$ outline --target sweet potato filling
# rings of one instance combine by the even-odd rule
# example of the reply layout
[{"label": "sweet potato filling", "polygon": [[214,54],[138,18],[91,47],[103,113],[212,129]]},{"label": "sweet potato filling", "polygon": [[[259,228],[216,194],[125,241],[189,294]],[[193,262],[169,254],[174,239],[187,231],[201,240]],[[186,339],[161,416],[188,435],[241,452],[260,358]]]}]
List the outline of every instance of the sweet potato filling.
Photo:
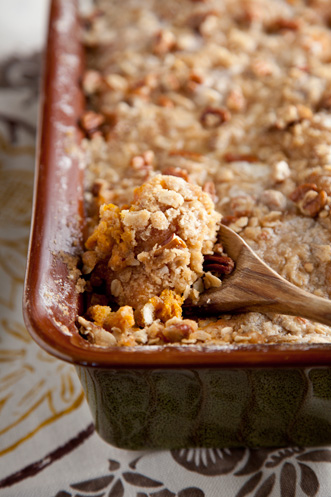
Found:
[{"label": "sweet potato filling", "polygon": [[[88,275],[92,289],[98,286],[104,288],[109,301],[120,308],[114,313],[109,306],[94,305],[88,308],[87,315],[97,325],[111,332],[114,327],[118,328],[125,334],[136,325],[143,328],[151,324],[156,320],[164,324],[173,318],[182,318],[182,302],[189,297],[193,299],[197,298],[199,292],[192,287],[203,275],[204,255],[212,254],[221,215],[215,211],[212,198],[199,187],[175,176],[159,174],[135,189],[131,205],[120,208],[112,204],[105,204],[100,207],[100,220],[85,244],[87,250],[83,255],[83,274]],[[187,336],[183,327],[177,333]],[[214,276],[216,284],[221,282]]]}]

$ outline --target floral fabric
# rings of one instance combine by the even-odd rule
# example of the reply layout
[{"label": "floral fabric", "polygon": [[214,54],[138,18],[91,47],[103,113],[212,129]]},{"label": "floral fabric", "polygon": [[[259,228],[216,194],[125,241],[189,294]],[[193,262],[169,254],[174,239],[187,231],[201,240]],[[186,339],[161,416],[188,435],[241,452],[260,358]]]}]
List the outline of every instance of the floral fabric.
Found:
[{"label": "floral fabric", "polygon": [[[30,497],[153,497],[268,497],[331,496],[331,447],[250,450],[246,449],[197,449],[151,452],[133,452],[117,449],[104,443],[95,432],[91,417],[77,376],[73,367],[48,355],[35,344],[25,329],[21,310],[22,292],[31,214],[35,151],[35,143],[41,56],[40,29],[44,29],[46,18],[37,10],[34,0],[24,1],[24,13],[34,16],[32,24],[21,16],[25,29],[4,30],[4,24],[17,23],[20,17],[13,7],[20,2],[13,2],[3,2],[0,20],[0,197],[0,470],[0,496],[5,497],[21,496]],[[28,43],[21,37],[26,36],[27,26],[31,26]],[[6,44],[2,37],[10,32],[12,39]],[[22,53],[12,47],[23,46]]]}]

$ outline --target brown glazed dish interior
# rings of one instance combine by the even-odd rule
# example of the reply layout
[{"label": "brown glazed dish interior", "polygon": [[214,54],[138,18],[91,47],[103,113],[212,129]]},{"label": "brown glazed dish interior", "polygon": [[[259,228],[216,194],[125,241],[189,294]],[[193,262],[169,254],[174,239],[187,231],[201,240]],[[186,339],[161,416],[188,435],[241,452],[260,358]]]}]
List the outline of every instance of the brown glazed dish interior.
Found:
[{"label": "brown glazed dish interior", "polygon": [[84,106],[84,101],[79,82],[83,67],[83,53],[79,38],[79,27],[76,2],[72,0],[53,0],[50,15],[50,21],[41,104],[41,117],[38,146],[33,219],[32,226],[24,295],[24,315],[26,324],[31,334],[38,344],[50,353],[61,359],[80,365],[108,368],[133,368],[156,367],[168,368],[191,367],[259,367],[328,366],[331,361],[331,345],[255,345],[231,347],[146,347],[101,349],[86,342],[79,334],[75,322],[79,306],[79,295],[75,288],[75,282],[69,278],[68,260],[77,256],[82,239],[83,227],[83,172],[79,159],[79,147],[74,148],[73,143],[79,144],[80,134],[77,122]]}]

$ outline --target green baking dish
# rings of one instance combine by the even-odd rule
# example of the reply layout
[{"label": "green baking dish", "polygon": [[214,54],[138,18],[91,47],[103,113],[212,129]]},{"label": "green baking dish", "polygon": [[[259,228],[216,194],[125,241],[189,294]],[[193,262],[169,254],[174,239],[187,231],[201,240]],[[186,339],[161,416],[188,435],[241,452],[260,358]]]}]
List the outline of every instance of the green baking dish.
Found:
[{"label": "green baking dish", "polygon": [[52,0],[41,108],[42,112],[38,146],[33,218],[24,295],[24,318],[29,331],[37,343],[50,354],[75,365],[100,436],[112,445],[128,449],[201,447],[229,447],[314,446],[331,444],[331,345],[258,345],[215,347],[162,347],[156,346],[101,349],[86,342],[79,334],[75,321],[81,304],[70,267],[79,255],[82,245],[84,223],[83,200],[83,169],[80,165],[79,146],[80,132],[77,124],[84,105],[79,83],[83,67],[83,53],[79,41],[76,3],[70,0]]}]

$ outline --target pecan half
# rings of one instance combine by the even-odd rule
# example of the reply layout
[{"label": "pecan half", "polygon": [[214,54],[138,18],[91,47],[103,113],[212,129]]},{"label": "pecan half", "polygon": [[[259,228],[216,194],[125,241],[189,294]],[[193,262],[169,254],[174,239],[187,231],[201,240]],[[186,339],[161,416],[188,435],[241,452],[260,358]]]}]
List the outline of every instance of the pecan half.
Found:
[{"label": "pecan half", "polygon": [[186,169],[184,169],[177,167],[170,167],[172,166],[165,168],[162,172],[163,175],[168,175],[182,178],[183,179],[188,182],[189,182],[189,175]]},{"label": "pecan half", "polygon": [[251,163],[257,162],[260,160],[259,159],[256,155],[252,154],[230,153],[228,153],[224,155],[224,160],[227,162],[232,162],[243,161]]},{"label": "pecan half", "polygon": [[327,193],[323,190],[317,187],[317,185],[313,183],[307,183],[298,186],[290,195],[289,197],[297,206],[303,214],[312,217],[314,217],[323,209],[327,202]]},{"label": "pecan half", "polygon": [[177,322],[173,324],[166,326],[166,327],[162,332],[162,334],[165,340],[171,342],[180,342],[183,338],[187,338],[193,331],[195,331],[194,327],[186,322],[182,321],[184,322]]},{"label": "pecan half", "polygon": [[229,257],[224,255],[206,255],[204,258],[203,268],[205,272],[209,271],[216,274],[221,275],[226,275],[230,274],[233,270],[235,265],[233,260]]},{"label": "pecan half", "polygon": [[99,129],[105,121],[105,117],[102,114],[96,113],[93,111],[87,111],[81,116],[80,121],[80,125],[83,130],[89,135],[91,135],[97,131],[99,130]]},{"label": "pecan half", "polygon": [[210,129],[215,128],[230,120],[231,114],[227,109],[223,108],[219,108],[207,107],[201,115],[200,120],[203,126]]},{"label": "pecan half", "polygon": [[318,188],[316,184],[312,183],[306,183],[298,186],[289,196],[290,200],[294,201],[292,202],[297,202],[303,199],[305,195],[308,191],[318,191]]},{"label": "pecan half", "polygon": [[216,193],[216,188],[214,182],[210,181],[209,181],[205,183],[202,188],[203,191],[209,194],[215,204],[218,200],[218,197]]},{"label": "pecan half", "polygon": [[268,26],[267,31],[269,33],[275,33],[285,31],[298,31],[300,27],[300,24],[299,19],[292,18],[278,18],[272,23]]},{"label": "pecan half", "polygon": [[318,192],[311,191],[307,192],[301,203],[299,207],[302,213],[311,217],[315,217],[324,207],[327,201],[327,196],[326,191],[322,190]]}]

